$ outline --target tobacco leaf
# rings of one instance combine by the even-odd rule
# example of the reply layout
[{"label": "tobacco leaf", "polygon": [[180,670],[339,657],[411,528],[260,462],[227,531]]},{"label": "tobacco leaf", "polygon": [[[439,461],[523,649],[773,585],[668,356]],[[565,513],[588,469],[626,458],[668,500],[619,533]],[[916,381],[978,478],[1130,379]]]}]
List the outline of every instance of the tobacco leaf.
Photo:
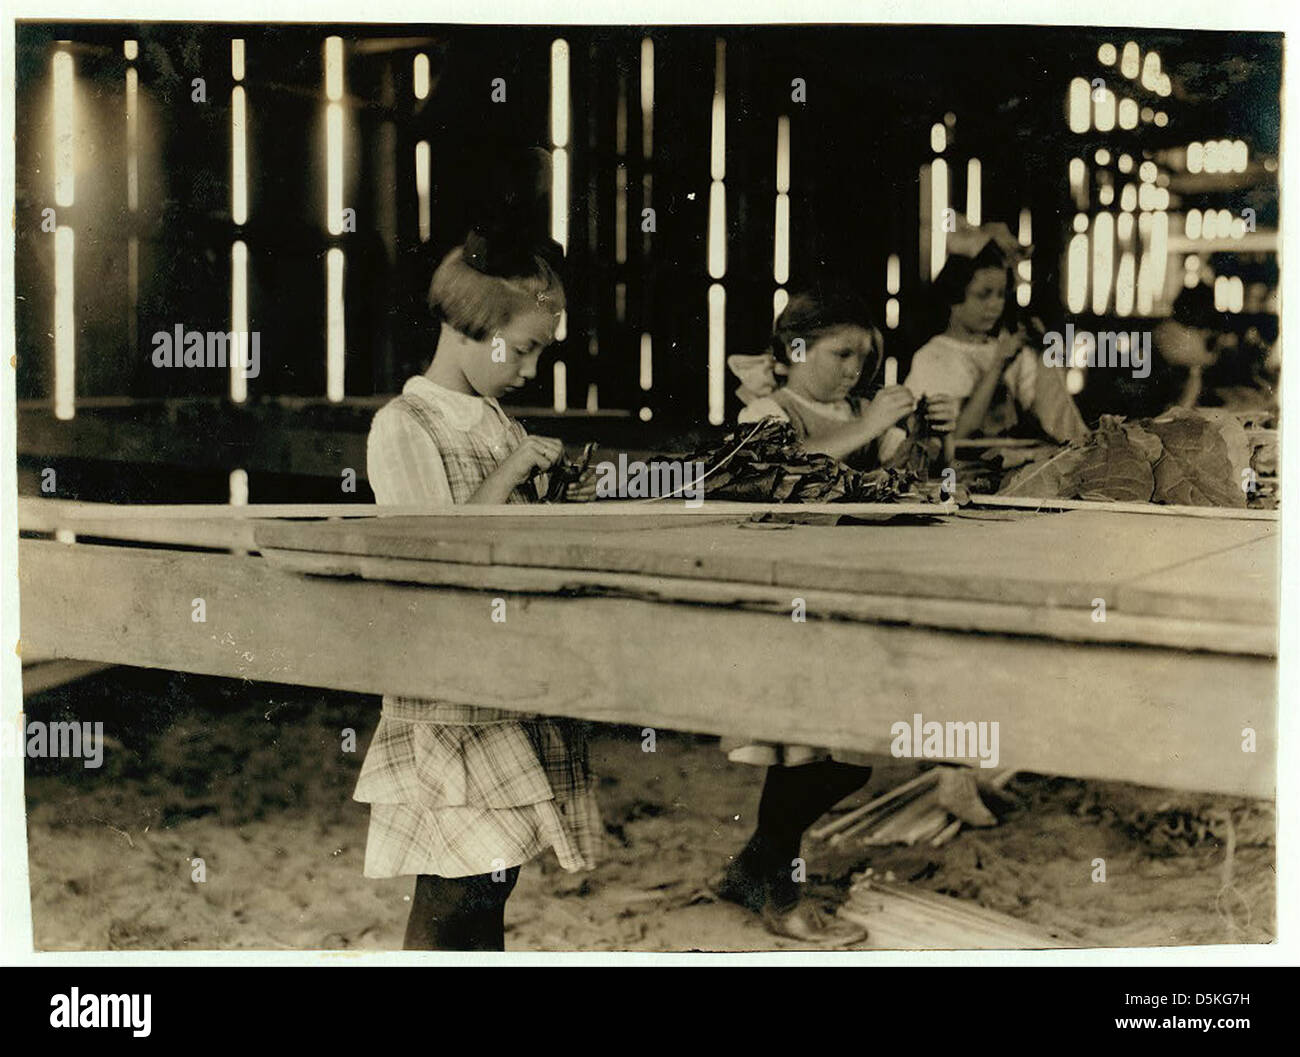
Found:
[{"label": "tobacco leaf", "polygon": [[804,451],[790,424],[769,418],[755,426],[748,423],[719,440],[685,456],[671,456],[705,464],[703,487],[706,498],[725,500],[790,503],[809,502],[892,502],[914,497],[915,474],[903,469],[880,469],[862,472],[826,455]]},{"label": "tobacco leaf", "polygon": [[1247,499],[1241,485],[1240,470],[1234,467],[1227,445],[1216,424],[1194,413],[1166,415],[1151,421],[1149,428],[1160,436],[1165,453],[1155,466],[1154,502],[1199,506],[1246,507]]},{"label": "tobacco leaf", "polygon": [[1085,458],[1083,449],[1076,447],[1064,447],[1049,458],[1022,466],[1004,479],[999,491],[1001,495],[1041,498],[1062,498],[1071,497],[1077,492],[1076,475]]},{"label": "tobacco leaf", "polygon": [[[1143,446],[1130,440],[1130,432],[1121,425],[1097,430],[1093,441],[1084,450],[1084,457],[1075,474],[1076,495],[1082,499],[1124,502],[1149,502],[1155,486],[1152,465],[1147,456],[1150,445]],[[1154,439],[1157,449],[1160,443],[1158,438],[1146,433],[1145,438]]]}]

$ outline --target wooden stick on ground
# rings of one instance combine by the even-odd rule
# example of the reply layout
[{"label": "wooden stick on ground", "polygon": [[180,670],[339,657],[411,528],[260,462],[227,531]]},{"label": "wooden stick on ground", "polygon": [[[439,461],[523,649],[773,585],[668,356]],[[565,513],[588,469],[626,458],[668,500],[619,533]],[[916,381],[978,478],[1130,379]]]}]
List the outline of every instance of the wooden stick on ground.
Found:
[{"label": "wooden stick on ground", "polygon": [[921,774],[867,803],[809,832],[814,839],[822,840],[849,827],[854,823],[901,796],[937,781],[937,773],[932,769]]}]

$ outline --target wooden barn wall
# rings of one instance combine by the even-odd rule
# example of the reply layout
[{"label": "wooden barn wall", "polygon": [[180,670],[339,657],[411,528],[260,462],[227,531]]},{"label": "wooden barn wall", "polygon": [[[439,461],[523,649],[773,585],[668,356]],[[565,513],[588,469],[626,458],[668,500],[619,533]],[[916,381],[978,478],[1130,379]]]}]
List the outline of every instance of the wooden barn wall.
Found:
[{"label": "wooden barn wall", "polygon": [[[333,236],[326,230],[324,44],[328,27],[92,24],[20,24],[17,45],[17,323],[19,400],[50,401],[53,391],[54,238],[40,229],[51,191],[51,55],[60,46],[75,56],[80,150],[75,202],[57,210],[58,223],[75,231],[76,393],[79,400],[205,398],[225,408],[221,433],[179,438],[173,412],[157,413],[158,446],[173,445],[182,464],[197,445],[214,450],[212,488],[250,452],[232,426],[278,397],[325,403],[326,253],[335,246],[345,253],[346,403],[395,391],[427,362],[434,343],[424,299],[436,260],[463,236],[506,148],[550,145],[551,28],[388,26],[338,27],[345,42],[345,204],[356,210],[357,231]],[[787,115],[791,127],[790,288],[827,273],[855,282],[884,321],[886,258],[902,257],[901,324],[886,339],[904,366],[929,329],[920,248],[919,169],[930,159],[929,128],[950,112],[951,202],[964,203],[967,158],[983,162],[983,217],[1013,224],[1021,208],[1032,210],[1035,245],[1032,310],[1048,319],[1061,316],[1059,265],[1071,215],[1065,165],[1074,151],[1062,118],[1066,84],[1095,60],[1096,39],[1067,30],[775,27],[698,29],[566,28],[571,78],[567,336],[544,356],[537,379],[515,398],[529,409],[554,406],[554,363],[564,361],[568,418],[547,419],[545,429],[568,439],[637,435],[645,448],[706,424],[709,412],[709,287],[724,286],[727,353],[765,348],[773,314],[777,121]],[[247,244],[249,327],[261,333],[262,364],[244,409],[229,409],[224,372],[152,367],[150,335],[179,323],[204,331],[230,329],[231,245]],[[725,276],[707,274],[711,116],[720,41],[725,58],[727,247]],[[245,39],[249,219],[237,226],[231,214],[231,40]],[[129,65],[139,77],[139,205],[133,212],[126,202],[125,77]],[[431,146],[431,237],[418,235],[415,149],[422,140]],[[645,38],[654,48],[652,150],[644,152],[640,68]],[[362,434],[374,404],[311,412],[323,434],[333,427]],[[417,52],[429,56],[431,93],[415,99],[412,62]],[[128,292],[128,241],[138,240],[138,298],[133,312]],[[644,389],[639,366],[644,334],[653,349],[653,383]],[[1186,140],[1187,132],[1149,129],[1148,142]],[[264,421],[247,433],[274,445],[274,430]],[[193,77],[205,79],[207,102],[191,101]],[[143,405],[127,406],[127,419],[153,423]],[[506,79],[506,102],[491,100],[494,77]],[[1132,34],[1172,50],[1178,37]],[[655,233],[640,230],[645,208],[654,209]],[[806,84],[806,102],[791,99],[796,77]],[[726,418],[739,409],[727,381]],[[126,39],[139,41],[136,59],[123,56]],[[626,254],[618,253],[619,223],[625,224]]]}]

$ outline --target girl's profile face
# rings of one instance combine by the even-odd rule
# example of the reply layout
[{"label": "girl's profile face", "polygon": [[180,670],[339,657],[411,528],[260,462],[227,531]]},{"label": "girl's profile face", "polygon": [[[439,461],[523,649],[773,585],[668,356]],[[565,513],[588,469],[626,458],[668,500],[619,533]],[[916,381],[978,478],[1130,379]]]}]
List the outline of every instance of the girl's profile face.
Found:
[{"label": "girl's profile face", "polygon": [[866,362],[873,354],[872,335],[865,328],[855,325],[843,325],[818,333],[809,340],[802,363],[796,358],[798,350],[791,350],[788,381],[790,387],[814,400],[832,402],[846,399],[860,379]]},{"label": "girl's profile face", "polygon": [[496,398],[521,387],[536,376],[538,359],[546,347],[553,341],[558,320],[550,311],[539,308],[523,312],[511,318],[507,325],[478,345],[474,353],[466,357],[462,369],[470,385],[480,396]]},{"label": "girl's profile face", "polygon": [[978,269],[967,287],[963,301],[950,307],[950,324],[968,332],[982,334],[993,333],[1001,319],[1006,304],[1007,278],[1005,269],[991,267]]}]

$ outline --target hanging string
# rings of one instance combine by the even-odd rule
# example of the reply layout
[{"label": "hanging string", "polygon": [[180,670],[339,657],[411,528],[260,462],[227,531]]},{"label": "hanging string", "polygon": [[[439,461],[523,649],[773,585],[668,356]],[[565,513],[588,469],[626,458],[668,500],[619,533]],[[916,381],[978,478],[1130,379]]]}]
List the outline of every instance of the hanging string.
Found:
[{"label": "hanging string", "polygon": [[[742,450],[746,443],[766,424],[766,420],[760,420],[752,431],[743,439],[736,446],[731,452],[703,475],[690,484],[697,486],[718,470],[725,466],[727,462]],[[681,488],[665,495],[635,501],[639,503],[646,503],[657,502],[673,498],[688,486],[684,482]]]}]

